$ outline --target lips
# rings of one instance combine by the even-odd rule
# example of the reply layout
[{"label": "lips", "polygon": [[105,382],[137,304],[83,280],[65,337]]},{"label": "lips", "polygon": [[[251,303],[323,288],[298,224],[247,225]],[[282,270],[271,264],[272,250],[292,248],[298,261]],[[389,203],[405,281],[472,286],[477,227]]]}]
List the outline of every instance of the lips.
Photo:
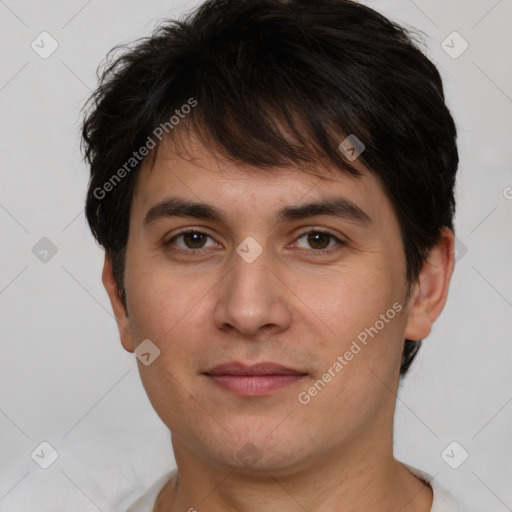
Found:
[{"label": "lips", "polygon": [[304,378],[308,374],[285,366],[270,362],[265,362],[252,365],[247,365],[237,362],[231,362],[216,366],[204,373],[212,383],[226,391],[228,391],[240,396],[253,397],[269,395]]},{"label": "lips", "polygon": [[268,362],[264,362],[252,365],[244,365],[243,363],[235,362],[230,362],[216,366],[205,373],[208,375],[237,375],[254,376],[277,375],[305,375],[305,373],[274,363]]}]

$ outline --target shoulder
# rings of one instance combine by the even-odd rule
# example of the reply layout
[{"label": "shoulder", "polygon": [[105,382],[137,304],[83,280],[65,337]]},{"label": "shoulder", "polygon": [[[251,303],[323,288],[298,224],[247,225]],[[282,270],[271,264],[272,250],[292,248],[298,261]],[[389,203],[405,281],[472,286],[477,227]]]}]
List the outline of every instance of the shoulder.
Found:
[{"label": "shoulder", "polygon": [[406,464],[402,463],[410,472],[431,486],[433,493],[433,500],[432,507],[430,512],[461,512],[458,507],[457,503],[453,496],[435,480],[436,479],[427,473]]},{"label": "shoulder", "polygon": [[158,495],[170,478],[174,476],[177,470],[175,469],[163,475],[142,495],[133,502],[125,512],[152,512],[156,500]]}]

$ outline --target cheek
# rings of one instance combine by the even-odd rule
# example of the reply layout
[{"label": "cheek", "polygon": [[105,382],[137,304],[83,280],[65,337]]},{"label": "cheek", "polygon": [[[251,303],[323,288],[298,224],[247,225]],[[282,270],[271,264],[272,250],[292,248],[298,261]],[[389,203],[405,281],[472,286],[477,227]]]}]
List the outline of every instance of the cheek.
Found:
[{"label": "cheek", "polygon": [[403,327],[403,319],[391,306],[382,310],[388,323],[379,317],[381,310],[367,311],[364,316],[359,312],[357,319],[347,318],[345,323],[340,317],[338,332],[342,333],[322,355],[322,364],[319,371],[302,391],[301,402],[309,400],[309,404],[304,406],[304,410],[314,411],[321,416],[326,411],[330,411],[324,420],[324,428],[333,438],[340,435],[341,430],[348,433],[357,431],[365,425],[372,424],[384,404],[394,399],[394,394],[390,391],[398,378],[402,347],[401,335]]},{"label": "cheek", "polygon": [[366,328],[373,326],[377,320],[381,326],[380,315],[385,315],[385,320],[395,319],[398,307],[393,308],[393,304],[398,303],[402,305],[403,298],[398,285],[393,279],[390,272],[383,269],[377,268],[373,271],[367,270],[358,274],[346,275],[341,278],[338,285],[330,293],[329,297],[325,299],[326,315],[334,326],[333,330],[337,333],[343,333],[345,339],[354,337]]},{"label": "cheek", "polygon": [[379,266],[374,267],[351,277],[345,276],[335,293],[331,293],[325,303],[328,309],[323,314],[331,332],[329,341],[318,347],[324,367],[316,377],[321,379],[329,369],[337,375],[328,385],[330,391],[322,398],[338,402],[340,409],[345,411],[371,407],[376,404],[377,397],[383,398],[382,393],[386,392],[386,386],[391,386],[398,375],[403,347],[403,337],[406,318],[400,282],[394,281],[393,271]]},{"label": "cheek", "polygon": [[187,394],[183,386],[189,387],[186,383],[194,378],[198,365],[198,357],[208,344],[208,334],[212,325],[211,300],[209,293],[213,292],[216,281],[212,279],[180,275],[155,265],[140,267],[133,266],[131,270],[129,288],[127,287],[128,305],[130,309],[130,320],[135,346],[148,338],[161,350],[158,359],[149,367],[140,366],[142,379],[147,390],[156,401],[161,400],[164,406],[169,400],[169,395],[165,396],[166,391],[177,400],[186,399]]},{"label": "cheek", "polygon": [[193,341],[198,338],[201,325],[199,318],[204,312],[201,300],[206,292],[196,287],[184,288],[181,280],[160,268],[153,266],[149,272],[146,266],[138,268],[132,264],[126,286],[131,327],[136,346],[146,339],[150,340],[161,350],[159,355],[148,367],[138,361],[141,381],[155,410],[164,423],[177,432],[183,430],[183,411],[192,411],[199,406],[192,398],[190,384],[194,366],[194,354],[197,358],[197,347]]},{"label": "cheek", "polygon": [[138,262],[135,257],[130,267],[127,261],[127,270],[126,289],[130,316],[132,327],[137,334],[137,338],[144,337],[157,340],[163,343],[185,324],[189,325],[196,315],[205,292],[206,283],[200,284],[200,281],[185,279],[178,274],[158,264],[153,264],[146,262]]}]

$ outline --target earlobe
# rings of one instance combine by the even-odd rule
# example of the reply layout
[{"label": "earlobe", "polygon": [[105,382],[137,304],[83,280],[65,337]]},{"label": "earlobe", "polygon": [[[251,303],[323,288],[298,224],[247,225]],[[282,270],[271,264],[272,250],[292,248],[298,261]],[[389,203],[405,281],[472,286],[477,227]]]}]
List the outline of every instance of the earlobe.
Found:
[{"label": "earlobe", "polygon": [[454,234],[449,228],[443,227],[439,242],[431,250],[413,290],[409,305],[409,313],[404,338],[416,341],[422,340],[430,334],[434,322],[440,315],[446,302],[449,286],[455,263],[454,246]]},{"label": "earlobe", "polygon": [[129,321],[125,307],[122,300],[121,295],[114,276],[112,265],[112,260],[106,253],[102,275],[102,281],[110,300],[119,332],[123,347],[129,352],[133,352],[135,348],[134,345]]}]

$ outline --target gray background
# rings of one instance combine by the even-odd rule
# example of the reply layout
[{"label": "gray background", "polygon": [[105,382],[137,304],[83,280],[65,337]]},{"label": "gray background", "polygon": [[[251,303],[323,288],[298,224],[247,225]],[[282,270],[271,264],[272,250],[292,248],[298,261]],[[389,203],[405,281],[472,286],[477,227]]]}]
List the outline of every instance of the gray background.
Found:
[{"label": "gray background", "polygon": [[[158,18],[177,16],[197,2],[96,0],[48,1],[0,0],[0,55],[1,163],[0,214],[2,245],[0,271],[0,440],[0,511],[121,510],[174,464],[168,431],[152,409],[139,380],[135,357],[123,350],[100,277],[103,255],[86,227],[82,208],[89,174],[79,154],[79,110],[96,83],[95,69],[112,46],[149,34]],[[446,308],[400,390],[397,403],[395,449],[397,458],[428,472],[451,491],[468,511],[504,512],[512,509],[512,382],[510,368],[512,357],[512,236],[512,143],[511,0],[445,1],[380,0],[365,2],[396,21],[420,29],[428,35],[426,52],[438,66],[444,79],[447,100],[458,126],[461,163],[458,177],[456,231],[459,242],[458,259]],[[30,46],[43,30],[49,32],[60,46],[47,60],[40,57]],[[45,440],[57,450],[59,458],[46,470],[38,466],[30,454]],[[440,454],[455,440],[470,456],[458,469],[452,469]],[[470,44],[467,50],[454,59],[440,45],[455,30]],[[58,252],[45,254],[37,244],[43,236],[51,240]],[[462,50],[461,39],[447,39],[453,53]],[[450,453],[452,463],[460,457],[460,448]]]}]

